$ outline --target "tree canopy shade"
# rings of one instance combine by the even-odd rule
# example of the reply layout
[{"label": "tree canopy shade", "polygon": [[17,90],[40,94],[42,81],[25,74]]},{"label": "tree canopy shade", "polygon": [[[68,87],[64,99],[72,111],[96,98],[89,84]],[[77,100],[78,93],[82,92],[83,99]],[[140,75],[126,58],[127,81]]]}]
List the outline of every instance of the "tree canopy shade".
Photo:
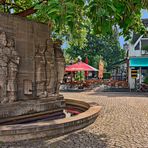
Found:
[{"label": "tree canopy shade", "polygon": [[86,27],[89,26],[95,34],[107,34],[112,32],[112,27],[117,24],[122,30],[122,34],[128,37],[132,31],[137,32],[142,34],[146,31],[141,21],[141,9],[148,9],[148,0],[0,0],[1,7],[1,11],[9,12],[22,16],[27,16],[31,19],[34,19],[42,22],[46,22],[50,21],[53,27],[54,33],[58,33],[58,35],[61,35],[71,39],[72,38],[82,38],[86,35],[87,29]]}]

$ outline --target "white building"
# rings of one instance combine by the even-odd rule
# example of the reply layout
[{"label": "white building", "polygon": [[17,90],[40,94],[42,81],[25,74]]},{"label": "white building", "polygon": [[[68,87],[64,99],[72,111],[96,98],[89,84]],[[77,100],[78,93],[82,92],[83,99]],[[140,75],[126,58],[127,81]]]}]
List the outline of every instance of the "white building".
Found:
[{"label": "white building", "polygon": [[[138,85],[142,83],[147,76],[148,78],[148,37],[144,36],[145,35],[140,36],[136,35],[133,35],[133,43],[131,44],[129,44],[128,49],[128,67],[129,67],[128,70],[128,78],[129,88],[131,89],[135,89]],[[132,69],[137,70],[137,78],[133,78],[131,75],[131,73]],[[148,24],[148,20],[143,20],[146,21]]]}]

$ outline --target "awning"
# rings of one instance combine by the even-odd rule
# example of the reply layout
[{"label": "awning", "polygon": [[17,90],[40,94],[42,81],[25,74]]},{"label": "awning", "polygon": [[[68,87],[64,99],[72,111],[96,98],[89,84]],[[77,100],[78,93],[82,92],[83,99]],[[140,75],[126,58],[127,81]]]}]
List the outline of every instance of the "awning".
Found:
[{"label": "awning", "polygon": [[97,69],[83,62],[78,62],[78,63],[71,65],[67,66],[65,69],[66,72],[70,72],[79,71],[99,71]]},{"label": "awning", "polygon": [[129,65],[131,67],[148,67],[148,57],[132,57],[134,58],[130,58]]}]

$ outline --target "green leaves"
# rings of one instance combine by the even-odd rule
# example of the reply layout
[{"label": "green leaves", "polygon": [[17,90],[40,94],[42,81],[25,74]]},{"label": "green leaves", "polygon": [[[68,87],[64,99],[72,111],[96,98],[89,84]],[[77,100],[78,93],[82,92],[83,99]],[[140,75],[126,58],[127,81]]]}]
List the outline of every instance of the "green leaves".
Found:
[{"label": "green leaves", "polygon": [[83,60],[84,61],[87,56],[89,60],[89,64],[97,68],[98,68],[98,62],[101,57],[102,57],[106,64],[106,68],[108,69],[115,61],[118,61],[124,58],[124,50],[121,49],[119,45],[119,42],[116,36],[116,34],[112,35],[102,36],[96,36],[92,34],[87,34],[87,38],[88,42],[86,43],[84,47],[80,48],[79,46],[71,45],[71,47],[67,49],[66,50],[66,60],[68,56],[69,60],[70,58],[70,57],[74,59],[79,56],[81,56]]},{"label": "green leaves", "polygon": [[[39,10],[28,18],[32,19],[47,23],[48,21],[52,21],[53,27],[53,32],[60,37],[66,36],[69,40],[73,41],[77,44],[81,45],[82,41],[86,43],[86,36],[87,28],[90,28],[94,34],[101,34],[105,35],[111,33],[112,33],[112,27],[117,24],[122,31],[122,35],[129,38],[132,31],[142,34],[146,31],[141,21],[141,9],[148,9],[148,0],[14,0],[14,2],[7,0],[8,5],[7,3],[6,7],[8,13],[10,8],[13,8],[14,12],[20,12],[29,8],[33,8]],[[4,9],[0,6],[0,10]]]},{"label": "green leaves", "polygon": [[81,40],[85,41],[84,31],[85,29],[84,24],[85,24],[84,1],[82,0],[77,1],[73,0],[51,0],[47,2],[49,3],[45,5],[36,6],[35,8],[38,9],[37,13],[35,17],[40,19],[40,21],[46,22],[47,20],[46,18],[51,21],[52,21],[53,27],[53,32],[55,32],[60,37],[64,36],[69,37],[66,39],[73,41],[71,40],[75,40],[76,44],[80,44]]},{"label": "green leaves", "polygon": [[117,12],[116,11],[116,8],[114,6],[112,2],[112,0],[103,0],[99,1],[95,0],[91,0],[87,8],[88,10],[87,15],[88,13],[88,16],[92,23],[92,28],[93,28],[95,33],[100,34],[100,33],[105,34],[110,33],[112,32],[113,20],[114,16],[113,18],[113,13]]}]

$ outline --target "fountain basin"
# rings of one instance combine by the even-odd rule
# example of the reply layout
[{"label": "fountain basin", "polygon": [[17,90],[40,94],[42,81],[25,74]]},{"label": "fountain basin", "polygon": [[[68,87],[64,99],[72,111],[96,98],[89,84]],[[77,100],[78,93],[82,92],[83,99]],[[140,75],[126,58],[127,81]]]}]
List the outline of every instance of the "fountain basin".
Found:
[{"label": "fountain basin", "polygon": [[74,131],[81,129],[93,123],[96,119],[101,108],[100,106],[96,105],[94,106],[82,101],[70,99],[65,99],[66,105],[69,107],[77,108],[79,111],[83,111],[79,114],[71,117],[54,120],[48,121],[41,121],[33,123],[21,124],[6,125],[0,126],[0,141],[3,142],[10,142],[26,140],[31,140],[41,138],[52,138],[60,136],[68,133]]}]

